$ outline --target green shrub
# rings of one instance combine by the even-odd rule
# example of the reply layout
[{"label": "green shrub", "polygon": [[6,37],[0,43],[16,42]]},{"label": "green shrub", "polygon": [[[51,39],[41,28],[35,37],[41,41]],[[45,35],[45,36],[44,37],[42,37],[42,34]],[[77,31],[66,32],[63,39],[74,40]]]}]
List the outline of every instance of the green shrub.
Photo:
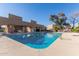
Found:
[{"label": "green shrub", "polygon": [[75,27],[77,28],[72,29],[72,32],[79,32],[79,27]]}]

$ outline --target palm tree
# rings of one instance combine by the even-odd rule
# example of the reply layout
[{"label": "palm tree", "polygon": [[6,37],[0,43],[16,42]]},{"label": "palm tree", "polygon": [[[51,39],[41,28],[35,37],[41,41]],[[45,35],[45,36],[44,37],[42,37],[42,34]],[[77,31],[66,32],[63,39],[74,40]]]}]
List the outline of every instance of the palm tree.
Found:
[{"label": "palm tree", "polygon": [[64,28],[63,27],[66,23],[67,18],[64,13],[60,13],[56,15],[51,15],[50,18],[51,21],[54,22],[55,25],[59,26],[60,30]]}]

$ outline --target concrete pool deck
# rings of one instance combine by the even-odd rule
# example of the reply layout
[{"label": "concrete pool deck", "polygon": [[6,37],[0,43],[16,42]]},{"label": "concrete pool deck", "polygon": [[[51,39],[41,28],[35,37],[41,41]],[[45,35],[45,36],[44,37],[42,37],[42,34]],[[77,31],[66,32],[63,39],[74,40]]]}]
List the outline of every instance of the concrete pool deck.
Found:
[{"label": "concrete pool deck", "polygon": [[5,36],[0,36],[0,56],[79,56],[79,33],[64,33],[63,32],[62,37],[59,38],[52,44],[47,48],[45,49],[34,49],[24,45],[25,44],[22,44],[11,39]]}]

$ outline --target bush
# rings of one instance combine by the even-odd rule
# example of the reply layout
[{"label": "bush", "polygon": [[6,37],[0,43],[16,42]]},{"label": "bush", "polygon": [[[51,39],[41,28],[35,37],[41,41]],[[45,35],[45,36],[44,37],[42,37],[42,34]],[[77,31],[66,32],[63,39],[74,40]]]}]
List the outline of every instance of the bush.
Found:
[{"label": "bush", "polygon": [[58,26],[54,26],[54,31],[57,32],[58,32],[59,28]]},{"label": "bush", "polygon": [[77,28],[72,29],[72,32],[79,32],[79,27],[75,27]]},{"label": "bush", "polygon": [[77,30],[76,29],[72,29],[72,32],[77,32]]}]

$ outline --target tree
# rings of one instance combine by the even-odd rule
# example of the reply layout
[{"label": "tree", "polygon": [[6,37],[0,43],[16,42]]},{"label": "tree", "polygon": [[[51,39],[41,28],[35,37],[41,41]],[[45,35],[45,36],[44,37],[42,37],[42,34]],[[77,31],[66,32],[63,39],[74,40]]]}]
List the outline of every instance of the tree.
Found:
[{"label": "tree", "polygon": [[59,26],[60,30],[63,29],[64,25],[66,25],[66,22],[67,18],[64,13],[60,13],[56,15],[51,15],[50,18],[51,21],[54,22],[55,25]]},{"label": "tree", "polygon": [[73,26],[72,29],[76,28],[75,27],[75,25],[78,21],[77,17],[78,18],[79,17],[79,13],[74,13],[76,14],[73,14],[71,18],[72,18],[72,22]]}]

